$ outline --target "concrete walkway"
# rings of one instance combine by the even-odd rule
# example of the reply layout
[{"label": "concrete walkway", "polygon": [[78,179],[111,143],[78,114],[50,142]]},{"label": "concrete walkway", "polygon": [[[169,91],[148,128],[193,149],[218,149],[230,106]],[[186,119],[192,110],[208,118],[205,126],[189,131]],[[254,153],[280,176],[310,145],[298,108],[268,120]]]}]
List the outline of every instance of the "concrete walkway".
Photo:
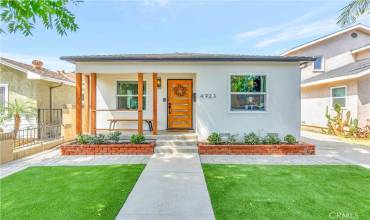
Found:
[{"label": "concrete walkway", "polygon": [[210,219],[215,219],[210,199],[203,174],[200,161],[198,154],[184,153],[180,154],[154,154],[148,163],[118,215],[116,219],[127,219],[131,220],[142,219],[199,219],[205,220]]},{"label": "concrete walkway", "polygon": [[370,169],[370,147],[356,144],[351,144],[343,142],[332,136],[316,133],[306,131],[302,131],[301,138],[304,141],[315,144],[317,147],[317,155],[321,155],[338,159],[347,162],[347,163],[359,165],[364,167]]},{"label": "concrete walkway", "polygon": [[0,166],[0,178],[2,178],[32,166],[77,166],[100,165],[125,164],[146,164],[149,160],[151,156],[143,155],[106,155],[84,156],[85,155],[77,156],[61,156],[59,148],[54,148],[54,149],[46,151],[27,157],[4,164]]}]

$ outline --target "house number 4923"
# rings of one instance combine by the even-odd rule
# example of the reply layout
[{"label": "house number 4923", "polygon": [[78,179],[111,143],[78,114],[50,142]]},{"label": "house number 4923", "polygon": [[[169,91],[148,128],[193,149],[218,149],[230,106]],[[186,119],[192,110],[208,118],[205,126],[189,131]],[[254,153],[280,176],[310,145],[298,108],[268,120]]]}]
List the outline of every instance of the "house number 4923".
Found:
[{"label": "house number 4923", "polygon": [[200,94],[200,98],[205,98],[212,99],[216,98],[216,94],[212,93],[203,93],[205,94]]}]

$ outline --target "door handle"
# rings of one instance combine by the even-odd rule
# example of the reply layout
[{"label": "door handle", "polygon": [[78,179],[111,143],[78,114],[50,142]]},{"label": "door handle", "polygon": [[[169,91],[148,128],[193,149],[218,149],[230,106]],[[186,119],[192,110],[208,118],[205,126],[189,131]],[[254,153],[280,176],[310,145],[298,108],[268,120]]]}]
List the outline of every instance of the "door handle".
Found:
[{"label": "door handle", "polygon": [[170,115],[171,113],[171,103],[168,103],[169,113]]}]

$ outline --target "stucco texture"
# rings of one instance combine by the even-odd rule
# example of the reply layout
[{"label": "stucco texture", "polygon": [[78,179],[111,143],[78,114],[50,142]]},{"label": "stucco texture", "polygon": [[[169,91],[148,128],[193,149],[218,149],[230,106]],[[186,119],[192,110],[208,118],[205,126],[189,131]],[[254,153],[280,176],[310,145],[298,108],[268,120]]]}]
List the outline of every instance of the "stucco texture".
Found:
[{"label": "stucco texture", "polygon": [[[158,111],[159,129],[166,129],[167,111],[165,98],[167,97],[166,84],[167,79],[193,79],[194,90],[196,97],[193,103],[193,112],[194,128],[200,139],[204,139],[212,132],[235,133],[241,135],[246,132],[254,131],[262,135],[268,133],[278,133],[282,136],[289,133],[299,137],[300,133],[300,71],[298,63],[258,62],[228,63],[137,63],[111,62],[99,63],[93,62],[89,63],[77,63],[77,72],[86,73],[97,72],[97,109],[116,109],[115,81],[121,79],[136,79],[138,71],[144,73],[144,78],[148,84],[148,108],[144,113],[144,118],[152,118],[151,87],[151,73],[157,72],[162,81],[162,88],[158,90]],[[267,112],[251,112],[235,113],[229,111],[230,107],[229,79],[231,74],[252,74],[267,75]],[[128,117],[137,118],[137,112],[97,111],[97,128],[104,129],[108,128],[107,119],[114,117]],[[209,99],[200,97],[201,94],[215,94],[217,98]]]},{"label": "stucco texture", "polygon": [[363,77],[359,78],[358,83],[358,117],[360,121],[360,126],[365,126],[366,124],[370,124],[370,79],[370,75],[368,75]]},{"label": "stucco texture", "polygon": [[[356,57],[352,55],[352,50],[358,49],[370,43],[370,35],[359,31],[351,31],[337,36],[330,39],[302,49],[289,54],[289,56],[324,56],[324,71],[329,71],[340,67],[356,61]],[[302,80],[318,75],[324,72],[317,72],[313,71],[313,63],[308,63],[302,70]],[[359,55],[358,59],[368,58],[369,53],[366,50]],[[354,32],[358,34],[356,38],[352,38],[350,34]]]},{"label": "stucco texture", "polygon": [[[19,102],[28,102],[32,104],[34,108],[39,108],[50,109],[50,87],[60,85],[56,83],[43,80],[33,79],[27,79],[27,74],[4,65],[0,65],[0,84],[8,84],[8,102],[12,103],[15,99]],[[53,89],[53,99],[52,108],[63,108],[64,104],[75,104],[75,87],[68,85],[61,85],[63,86]],[[33,126],[36,122],[35,118],[31,118],[29,119],[23,118],[21,127]],[[13,122],[9,121],[5,123],[5,127],[9,127]]]},{"label": "stucco texture", "polygon": [[301,108],[302,110],[302,123],[307,125],[311,125],[325,127],[327,123],[325,116],[326,107],[330,107],[329,108],[330,113],[334,114],[333,108],[331,108],[331,95],[330,93],[331,87],[335,87],[346,86],[347,88],[346,107],[342,109],[345,111],[351,111],[351,117],[359,119],[360,126],[364,126],[366,123],[366,119],[370,119],[370,84],[369,75],[359,79],[340,81],[331,83],[321,84],[315,86],[303,87],[301,92],[302,96]]}]

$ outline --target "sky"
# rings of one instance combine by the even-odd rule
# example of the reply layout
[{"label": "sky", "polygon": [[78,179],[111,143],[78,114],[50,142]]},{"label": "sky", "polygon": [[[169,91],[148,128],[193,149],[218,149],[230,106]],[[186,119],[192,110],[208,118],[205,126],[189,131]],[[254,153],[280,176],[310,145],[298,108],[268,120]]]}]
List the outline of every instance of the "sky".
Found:
[{"label": "sky", "polygon": [[[60,37],[55,30],[47,30],[38,22],[32,36],[26,37],[20,34],[0,34],[1,40],[0,51],[2,56],[28,63],[35,59],[41,59],[46,67],[55,70],[74,71],[74,65],[59,59],[60,56],[73,55],[117,54],[134,53],[164,53],[185,52],[235,54],[262,55],[278,55],[293,47],[341,29],[336,23],[340,11],[350,0],[321,1],[317,0],[299,1],[279,1],[275,0],[265,1],[180,1],[161,0],[123,1],[85,1],[77,5],[69,4],[68,8],[76,17],[76,21],[79,26],[78,32],[71,32],[66,36]],[[370,15],[360,17],[358,22],[370,26]]]}]

